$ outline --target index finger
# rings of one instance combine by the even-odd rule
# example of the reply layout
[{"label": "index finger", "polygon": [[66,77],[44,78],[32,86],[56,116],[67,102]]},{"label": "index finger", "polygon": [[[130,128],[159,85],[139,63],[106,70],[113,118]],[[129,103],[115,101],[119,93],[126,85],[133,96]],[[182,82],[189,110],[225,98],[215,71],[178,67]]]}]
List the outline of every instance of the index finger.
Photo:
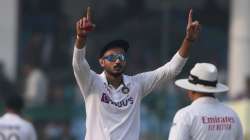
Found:
[{"label": "index finger", "polygon": [[89,22],[91,19],[91,9],[89,5],[87,8],[87,13],[86,17]]},{"label": "index finger", "polygon": [[191,9],[190,8],[188,20],[188,24],[189,26],[192,22],[192,14],[193,10]]}]

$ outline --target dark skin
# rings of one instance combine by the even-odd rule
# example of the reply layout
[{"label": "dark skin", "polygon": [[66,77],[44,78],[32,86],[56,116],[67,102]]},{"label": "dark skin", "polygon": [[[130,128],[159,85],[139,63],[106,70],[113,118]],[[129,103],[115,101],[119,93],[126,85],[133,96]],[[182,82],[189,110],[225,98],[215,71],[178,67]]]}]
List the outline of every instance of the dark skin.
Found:
[{"label": "dark skin", "polygon": [[[198,21],[193,21],[192,14],[192,8],[189,12],[188,20],[187,25],[186,31],[186,35],[183,41],[179,50],[178,51],[179,55],[183,57],[183,58],[187,58],[189,54],[190,48],[193,43],[198,37],[201,27],[201,26]],[[76,34],[77,38],[76,39],[75,44],[78,49],[81,49],[85,47],[86,43],[87,35],[88,33],[93,31],[95,26],[96,25],[92,23],[91,16],[91,11],[90,7],[88,7],[86,16],[82,17],[76,24]],[[122,74],[124,69],[126,65],[126,63],[122,62],[107,62],[107,60],[104,60],[100,59],[99,61],[105,72],[108,82],[116,88],[121,84],[122,80]],[[109,53],[115,53],[123,51],[121,48],[119,49],[114,49],[108,50],[104,55],[106,56],[108,52]],[[122,65],[122,71],[119,71],[115,70],[116,65]]]},{"label": "dark skin", "polygon": [[21,112],[16,111],[10,108],[6,107],[5,110],[5,112],[13,113],[14,114],[21,115]]}]

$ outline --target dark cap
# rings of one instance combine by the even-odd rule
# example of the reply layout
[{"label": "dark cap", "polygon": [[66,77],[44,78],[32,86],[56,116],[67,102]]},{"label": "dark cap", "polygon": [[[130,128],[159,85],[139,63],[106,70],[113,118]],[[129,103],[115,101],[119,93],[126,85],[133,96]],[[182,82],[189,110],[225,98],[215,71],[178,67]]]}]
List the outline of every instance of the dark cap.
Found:
[{"label": "dark cap", "polygon": [[99,57],[99,58],[103,57],[104,53],[109,50],[113,48],[121,48],[126,52],[127,52],[129,47],[129,43],[127,41],[123,40],[115,40],[113,41],[112,41],[105,45],[100,52]]}]

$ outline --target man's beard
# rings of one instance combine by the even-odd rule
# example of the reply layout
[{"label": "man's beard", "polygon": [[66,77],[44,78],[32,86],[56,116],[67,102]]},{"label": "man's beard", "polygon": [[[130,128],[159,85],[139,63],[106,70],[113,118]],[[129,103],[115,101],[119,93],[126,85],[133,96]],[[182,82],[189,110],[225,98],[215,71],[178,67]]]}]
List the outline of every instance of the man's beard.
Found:
[{"label": "man's beard", "polygon": [[[115,66],[111,69],[105,69],[106,72],[111,75],[115,77],[119,77],[120,76],[123,74],[125,70],[123,66]],[[120,72],[115,72],[114,73],[115,69],[119,69],[119,68],[122,69],[118,71]],[[113,69],[113,70],[112,71],[112,69]]]}]

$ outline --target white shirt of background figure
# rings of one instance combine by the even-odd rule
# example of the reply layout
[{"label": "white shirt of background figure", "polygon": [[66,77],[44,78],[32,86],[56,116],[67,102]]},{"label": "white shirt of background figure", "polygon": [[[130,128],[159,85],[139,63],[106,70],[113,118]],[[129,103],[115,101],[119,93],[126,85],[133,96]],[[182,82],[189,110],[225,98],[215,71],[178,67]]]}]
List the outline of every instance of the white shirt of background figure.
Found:
[{"label": "white shirt of background figure", "polygon": [[0,140],[37,140],[36,135],[35,129],[34,129],[33,125],[29,122],[23,119],[19,116],[13,113],[5,113],[0,119]]},{"label": "white shirt of background figure", "polygon": [[23,101],[21,97],[17,95],[10,95],[12,96],[8,96],[6,100],[5,98],[6,105],[5,110],[6,113],[0,118],[0,140],[37,140],[37,137],[36,132],[32,124],[29,122],[25,120],[20,116],[23,105]]},{"label": "white shirt of background figure", "polygon": [[33,67],[35,66],[30,65],[26,65],[24,69],[24,72],[27,77],[26,78],[25,89],[24,93],[25,101],[26,106],[30,107],[32,106],[45,104],[47,95],[48,89],[48,80],[45,73],[40,69]]}]

